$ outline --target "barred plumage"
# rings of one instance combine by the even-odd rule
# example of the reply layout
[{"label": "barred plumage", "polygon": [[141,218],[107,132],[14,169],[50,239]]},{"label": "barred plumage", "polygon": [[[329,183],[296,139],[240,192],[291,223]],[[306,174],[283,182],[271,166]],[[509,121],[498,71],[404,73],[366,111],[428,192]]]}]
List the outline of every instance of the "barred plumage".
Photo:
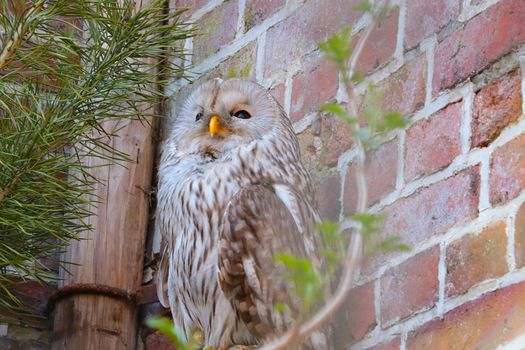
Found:
[{"label": "barred plumage", "polygon": [[298,144],[289,121],[282,109],[264,88],[254,83],[236,79],[224,81],[216,79],[204,84],[194,91],[183,106],[164,145],[159,172],[159,184],[156,229],[164,238],[167,244],[158,275],[158,291],[161,302],[170,306],[176,323],[187,332],[194,327],[204,333],[206,345],[224,349],[236,344],[253,345],[286,329],[291,325],[293,315],[289,313],[281,314],[274,311],[274,303],[286,302],[293,307],[298,302],[288,292],[288,286],[279,276],[281,269],[274,261],[273,254],[277,252],[287,252],[316,259],[314,225],[319,219],[315,206],[314,193],[308,173],[301,163]]}]

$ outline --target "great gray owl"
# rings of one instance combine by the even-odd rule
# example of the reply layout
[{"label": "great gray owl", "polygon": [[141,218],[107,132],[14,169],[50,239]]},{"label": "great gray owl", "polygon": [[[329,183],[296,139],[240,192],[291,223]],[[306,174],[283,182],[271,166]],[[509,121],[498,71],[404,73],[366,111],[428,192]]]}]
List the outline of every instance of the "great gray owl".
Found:
[{"label": "great gray owl", "polygon": [[[156,229],[164,238],[167,243],[157,276],[157,289],[161,303],[170,306],[176,324],[188,333],[191,329],[202,331],[206,345],[224,350],[233,345],[255,345],[289,328],[297,301],[289,290],[289,283],[284,281],[281,275],[283,268],[272,258],[275,253],[284,252],[316,259],[316,239],[314,227],[319,218],[315,205],[314,193],[308,172],[301,162],[298,143],[289,120],[281,107],[264,88],[255,83],[236,79],[228,80],[215,79],[204,83],[192,93],[180,110],[163,148],[159,170],[159,183],[157,197]],[[274,304],[284,302],[291,306],[289,312],[281,313],[275,311]],[[319,334],[309,344],[322,343],[324,338]]]}]

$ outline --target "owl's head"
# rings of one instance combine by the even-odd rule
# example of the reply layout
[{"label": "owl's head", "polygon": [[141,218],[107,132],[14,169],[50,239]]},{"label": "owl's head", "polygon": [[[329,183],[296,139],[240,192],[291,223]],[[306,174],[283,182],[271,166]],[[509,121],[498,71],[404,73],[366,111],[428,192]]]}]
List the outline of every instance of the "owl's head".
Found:
[{"label": "owl's head", "polygon": [[279,105],[268,92],[265,88],[253,82],[237,79],[224,80],[220,79],[213,79],[203,84],[193,91],[182,107],[175,121],[170,137],[175,144],[178,151],[187,154],[203,153],[218,157],[228,151],[256,140],[276,136],[282,136],[292,133],[290,122]]}]

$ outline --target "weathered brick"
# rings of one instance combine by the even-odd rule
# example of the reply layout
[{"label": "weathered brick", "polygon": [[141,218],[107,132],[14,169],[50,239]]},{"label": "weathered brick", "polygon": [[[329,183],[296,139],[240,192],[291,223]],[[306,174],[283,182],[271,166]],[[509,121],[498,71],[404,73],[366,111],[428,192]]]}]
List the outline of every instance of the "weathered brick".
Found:
[{"label": "weathered brick", "polygon": [[291,62],[304,56],[308,53],[314,50],[319,42],[324,40],[345,26],[350,26],[361,15],[352,9],[359,0],[310,0],[306,2],[290,16],[269,29],[266,38],[265,63],[264,76],[268,77],[277,72],[285,70]]},{"label": "weathered brick", "polygon": [[[365,172],[368,190],[368,203],[371,205],[395,189],[397,176],[398,150],[398,138],[385,143],[376,150],[369,153],[367,158]],[[345,183],[344,196],[344,210],[347,214],[355,211],[357,204],[357,185],[355,177],[356,166],[353,164],[348,167]]]},{"label": "weathered brick", "polygon": [[337,91],[338,83],[338,73],[335,64],[322,58],[318,58],[310,61],[306,64],[302,71],[293,77],[292,86],[292,92],[290,118],[293,121],[298,121],[310,112],[316,112],[323,103],[334,97]]},{"label": "weathered brick", "polygon": [[227,59],[227,60],[219,64],[214,70],[223,78],[240,78],[252,80],[255,80],[255,71],[257,50],[257,46],[255,42],[252,42]]},{"label": "weathered brick", "polygon": [[506,226],[503,221],[485,228],[479,235],[474,235],[470,234],[451,243],[446,250],[446,296],[455,296],[467,292],[469,288],[487,279],[497,277],[506,273],[508,269],[505,256],[506,252],[507,239],[506,234]]},{"label": "weathered brick", "polygon": [[336,175],[330,175],[324,178],[316,187],[317,199],[318,197],[319,210],[322,219],[328,219],[336,222],[339,221],[339,217],[340,209],[341,208],[339,199],[341,191],[341,185],[339,175],[335,174]]},{"label": "weathered brick", "polygon": [[493,152],[490,167],[489,182],[490,196],[490,201],[493,205],[502,203],[516,197],[525,187],[525,134],[498,148]]},{"label": "weathered brick", "polygon": [[522,204],[517,213],[515,221],[515,252],[516,266],[521,267],[525,266],[525,204]]},{"label": "weathered brick", "polygon": [[522,112],[521,79],[521,75],[518,69],[502,77],[495,82],[485,87],[478,92],[474,99],[472,122],[472,147],[482,147],[486,146],[496,138],[506,126],[518,119]]},{"label": "weathered brick", "polygon": [[46,304],[51,295],[56,288],[52,286],[40,283],[36,281],[29,281],[25,282],[19,281],[21,282],[12,284],[9,288],[10,292],[22,301],[36,313],[43,314],[46,307]]},{"label": "weathered brick", "polygon": [[235,36],[237,26],[238,10],[238,3],[235,1],[227,1],[217,7],[212,11],[204,15],[197,23],[197,32],[199,33],[193,40],[193,62],[196,63],[200,62],[205,58],[215,53],[221,48],[230,42]]},{"label": "weathered brick", "polygon": [[437,319],[429,322],[413,332],[409,333],[406,348],[410,350],[430,349],[435,350],[451,350],[470,349],[485,350],[494,349],[499,345],[525,332],[525,289],[525,281],[487,294],[476,300],[464,304],[446,313],[442,319]]},{"label": "weathered brick", "polygon": [[426,76],[426,58],[423,54],[409,62],[393,74],[378,84],[377,91],[383,95],[382,108],[389,110],[398,111],[407,116],[411,114],[415,111],[423,107],[425,102]]},{"label": "weathered brick", "polygon": [[320,134],[322,145],[320,160],[325,166],[330,167],[336,166],[339,158],[342,153],[350,148],[353,143],[353,138],[349,126],[344,122],[338,118],[330,115],[323,115],[320,119]]},{"label": "weathered brick", "polygon": [[314,136],[310,127],[305,130],[297,135],[298,140],[300,149],[301,158],[303,163],[306,167],[309,172],[315,177],[315,173],[319,165],[317,154],[317,150],[314,144]]},{"label": "weathered brick", "polygon": [[449,88],[462,81],[469,76],[477,72],[493,61],[501,56],[517,45],[525,41],[525,26],[519,25],[525,16],[525,8],[523,0],[502,0],[477,16],[439,43],[436,49],[433,85],[433,95],[444,89]]},{"label": "weathered brick", "polygon": [[456,156],[460,154],[461,150],[460,136],[461,116],[461,102],[449,105],[444,109],[436,113],[426,120],[422,120],[417,122],[406,131],[404,179],[408,182],[421,176],[429,174],[439,170],[449,165]]},{"label": "weathered brick", "polygon": [[405,243],[416,244],[435,235],[441,234],[456,224],[465,222],[477,215],[479,198],[479,167],[475,166],[460,172],[448,178],[424,188],[405,198],[398,200],[383,210],[386,217],[382,231],[384,236],[399,235]]},{"label": "weathered brick", "polygon": [[260,23],[270,16],[275,13],[286,4],[286,0],[246,0],[246,8],[244,18],[245,25],[245,29],[248,30]]},{"label": "weathered brick", "polygon": [[437,245],[410,258],[401,264],[390,269],[381,277],[381,314],[382,326],[388,326],[394,321],[408,317],[427,309],[432,308],[438,299],[438,267],[440,251]]},{"label": "weathered brick", "polygon": [[376,317],[374,303],[374,288],[375,282],[372,281],[351,290],[348,299],[341,308],[336,322],[334,339],[336,340],[335,349],[344,349],[350,344],[363,338],[367,333],[375,328],[376,324]]},{"label": "weathered brick", "polygon": [[[387,16],[380,19],[375,27],[372,31],[362,51],[357,64],[356,67],[358,71],[365,75],[389,61],[394,55],[396,46],[399,17],[399,10],[395,10]],[[359,34],[354,41],[357,42]]]},{"label": "weathered brick", "polygon": [[189,17],[190,16],[198,9],[209,2],[209,0],[170,0],[169,5],[170,9],[175,9],[175,8],[179,9],[184,8],[188,10],[184,13],[183,18]]},{"label": "weathered brick", "polygon": [[376,345],[370,348],[365,349],[368,350],[399,350],[401,346],[401,339],[398,337],[390,341]]},{"label": "weathered brick", "polygon": [[285,92],[286,88],[284,83],[280,83],[270,88],[270,93],[282,107],[284,107],[285,99]]},{"label": "weathered brick", "polygon": [[422,40],[438,32],[442,29],[449,23],[458,17],[460,10],[460,0],[436,0],[432,1],[424,0],[412,0],[407,2],[407,6],[405,24],[405,39],[404,46],[408,49],[414,47]]}]

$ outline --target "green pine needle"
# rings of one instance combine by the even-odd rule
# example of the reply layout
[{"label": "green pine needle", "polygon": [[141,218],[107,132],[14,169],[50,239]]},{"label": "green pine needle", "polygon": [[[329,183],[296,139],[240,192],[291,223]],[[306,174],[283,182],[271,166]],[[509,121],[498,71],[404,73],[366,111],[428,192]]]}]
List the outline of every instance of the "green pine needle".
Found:
[{"label": "green pine needle", "polygon": [[[11,284],[30,279],[44,283],[56,279],[55,266],[65,264],[59,257],[71,239],[78,239],[79,233],[91,229],[85,220],[98,199],[92,194],[93,186],[100,180],[90,176],[90,167],[81,161],[87,157],[99,158],[101,164],[111,164],[128,160],[128,156],[110,145],[107,140],[117,132],[108,126],[134,119],[147,121],[164,99],[163,88],[169,81],[182,75],[182,68],[175,63],[186,56],[179,43],[191,35],[188,25],[180,22],[180,11],[165,11],[165,1],[157,0],[135,12],[133,1],[101,0],[72,1],[68,0],[39,0],[14,13],[2,10],[0,24],[5,33],[0,40],[0,305],[21,312],[29,311],[8,289]],[[10,8],[13,0],[0,0],[0,9]],[[166,56],[177,58],[169,61]]]}]

